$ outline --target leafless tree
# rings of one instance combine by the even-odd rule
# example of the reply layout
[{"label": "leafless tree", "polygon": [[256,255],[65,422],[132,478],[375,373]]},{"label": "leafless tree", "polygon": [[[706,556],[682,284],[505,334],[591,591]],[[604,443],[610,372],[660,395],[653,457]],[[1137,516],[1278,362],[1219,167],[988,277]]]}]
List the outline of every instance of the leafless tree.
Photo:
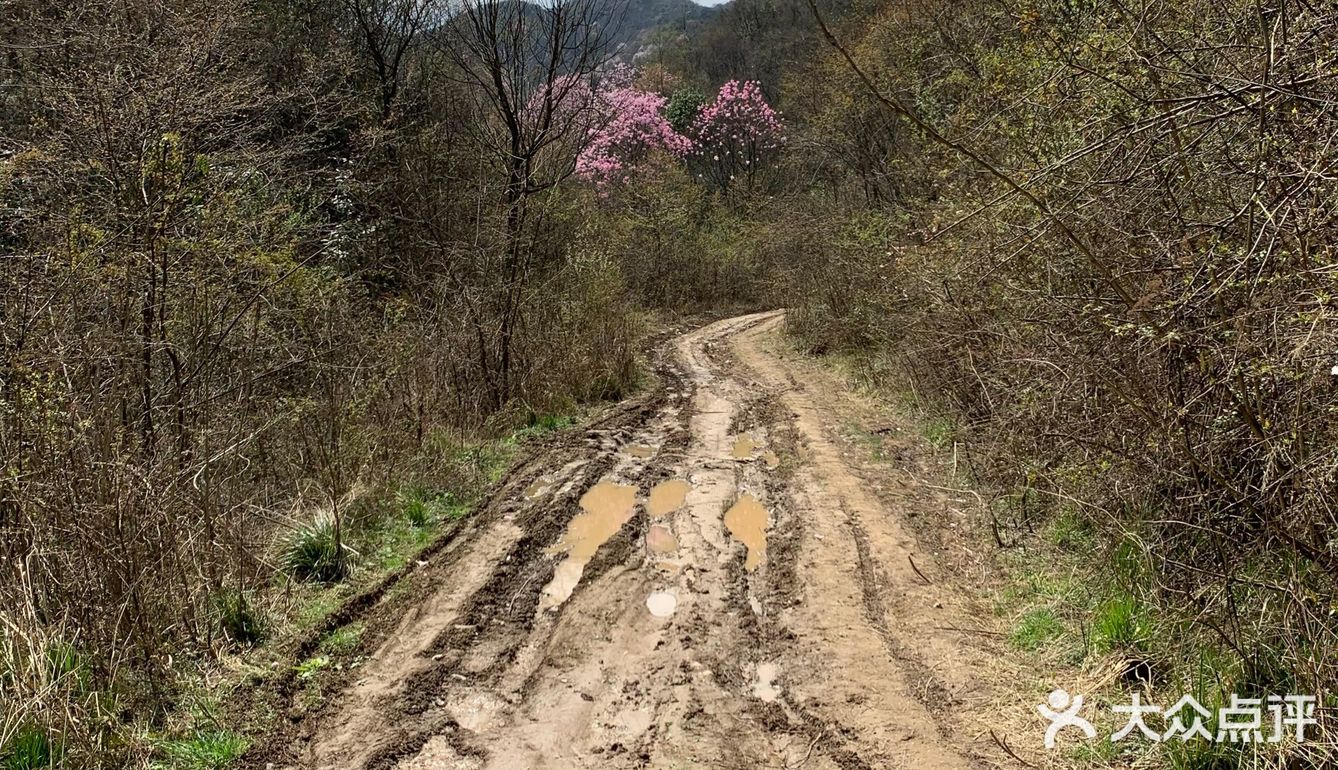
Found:
[{"label": "leafless tree", "polygon": [[482,363],[496,404],[504,403],[513,392],[514,340],[522,321],[523,297],[533,267],[535,252],[526,237],[531,197],[553,188],[573,173],[578,155],[588,141],[594,107],[590,79],[610,62],[610,45],[621,16],[616,0],[562,0],[538,5],[500,0],[465,0],[445,26],[441,41],[461,80],[472,87],[479,108],[478,139],[500,177],[500,204],[502,208],[501,260],[496,270],[486,270],[499,282],[473,310]]},{"label": "leafless tree", "polygon": [[438,0],[344,0],[344,7],[355,29],[360,50],[370,64],[377,80],[381,124],[385,124],[392,119],[398,97],[402,88],[411,50],[421,41],[421,37],[440,14],[442,3]]}]

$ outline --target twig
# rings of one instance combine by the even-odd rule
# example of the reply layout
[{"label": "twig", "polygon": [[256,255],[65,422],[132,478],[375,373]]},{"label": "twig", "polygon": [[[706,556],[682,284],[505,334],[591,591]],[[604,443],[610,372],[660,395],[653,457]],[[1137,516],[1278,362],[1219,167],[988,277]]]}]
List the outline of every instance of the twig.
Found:
[{"label": "twig", "polygon": [[961,633],[978,634],[999,637],[1003,637],[1007,635],[1005,633],[981,629],[972,629],[953,626],[935,626],[935,630],[944,630],[953,631]]},{"label": "twig", "polygon": [[827,730],[824,728],[813,740],[810,744],[806,753],[795,765],[787,765],[788,770],[796,770],[806,764],[813,752],[818,742],[824,737]]},{"label": "twig", "polygon": [[1006,740],[1000,737],[990,728],[989,733],[996,744],[1009,756],[1021,764],[1026,767],[1035,767],[1037,766],[1023,759],[1007,744]]},{"label": "twig", "polygon": [[932,585],[933,581],[928,578],[917,566],[914,562],[912,557],[908,554],[907,558],[911,567],[920,578],[925,581],[925,585]]},{"label": "twig", "polygon": [[510,615],[511,611],[520,595],[534,579],[535,575],[532,575],[526,579],[513,595],[507,605],[507,614]]}]

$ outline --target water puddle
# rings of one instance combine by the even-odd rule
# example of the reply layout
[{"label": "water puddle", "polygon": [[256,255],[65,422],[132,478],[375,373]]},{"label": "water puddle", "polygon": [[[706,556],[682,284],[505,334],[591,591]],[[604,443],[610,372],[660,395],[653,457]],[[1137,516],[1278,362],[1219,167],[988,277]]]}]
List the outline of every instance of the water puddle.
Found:
[{"label": "water puddle", "polygon": [[724,515],[724,524],[732,536],[747,547],[747,555],[744,568],[751,571],[765,561],[766,531],[768,524],[768,513],[751,494],[743,494]]},{"label": "water puddle", "polygon": [[655,554],[666,554],[677,550],[678,546],[676,538],[668,528],[661,525],[653,525],[647,530],[646,541],[648,549]]},{"label": "water puddle", "polygon": [[660,618],[666,618],[671,616],[675,612],[677,604],[676,596],[672,593],[667,591],[657,591],[650,594],[646,600],[647,608],[653,616]]},{"label": "water puddle", "polygon": [[561,541],[548,552],[553,553],[567,552],[567,557],[556,569],[552,581],[545,587],[542,607],[546,609],[559,606],[569,598],[579,581],[586,565],[602,545],[621,529],[633,515],[637,491],[635,487],[608,482],[601,482],[585,492],[579,503],[583,511],[572,519]]},{"label": "water puddle", "polygon": [[773,663],[759,663],[756,668],[757,678],[753,686],[753,695],[765,702],[775,702],[781,694],[781,688],[777,681],[780,673],[779,666]]},{"label": "water puddle", "polygon": [[745,434],[739,436],[734,443],[732,451],[732,458],[741,460],[750,458],[753,452],[758,446],[758,445],[750,435]]},{"label": "water puddle", "polygon": [[524,496],[526,500],[532,501],[549,491],[551,484],[546,479],[540,478],[532,483],[524,492]]},{"label": "water puddle", "polygon": [[654,453],[654,447],[646,445],[630,445],[623,447],[624,453],[634,457],[644,459],[652,457]]},{"label": "water puddle", "polygon": [[678,479],[671,479],[658,484],[652,489],[646,506],[648,515],[653,518],[660,518],[680,508],[684,503],[688,492],[691,488],[688,482]]}]

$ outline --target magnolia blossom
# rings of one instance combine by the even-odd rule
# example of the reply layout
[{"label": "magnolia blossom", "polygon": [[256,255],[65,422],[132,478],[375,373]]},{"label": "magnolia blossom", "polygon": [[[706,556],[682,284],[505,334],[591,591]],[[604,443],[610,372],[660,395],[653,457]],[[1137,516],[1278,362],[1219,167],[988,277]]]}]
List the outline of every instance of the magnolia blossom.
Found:
[{"label": "magnolia blossom", "polygon": [[684,156],[693,148],[690,140],[674,131],[664,115],[667,99],[661,95],[636,88],[627,73],[616,73],[606,78],[595,96],[595,110],[601,120],[591,129],[588,143],[577,159],[576,173],[603,188],[620,181],[630,181],[628,170],[645,160],[652,152],[661,151],[680,157]]},{"label": "magnolia blossom", "polygon": [[704,161],[709,157],[708,163],[713,177],[724,186],[734,179],[738,171],[746,172],[750,180],[759,163],[773,154],[784,145],[783,124],[779,113],[766,102],[758,82],[732,80],[723,85],[714,101],[702,108],[691,130],[698,156]]},{"label": "magnolia blossom", "polygon": [[715,100],[703,108],[694,124],[693,133],[702,149],[720,147],[725,150],[742,150],[746,144],[759,151],[779,149],[783,143],[783,125],[779,114],[765,101],[759,82],[731,80],[722,86]]}]

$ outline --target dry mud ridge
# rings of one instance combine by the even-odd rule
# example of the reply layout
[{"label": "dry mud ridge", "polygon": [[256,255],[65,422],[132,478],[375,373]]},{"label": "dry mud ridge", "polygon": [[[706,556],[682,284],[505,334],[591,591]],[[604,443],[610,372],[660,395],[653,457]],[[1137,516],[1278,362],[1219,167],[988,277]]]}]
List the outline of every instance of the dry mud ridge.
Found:
[{"label": "dry mud ridge", "polygon": [[438,768],[958,768],[998,766],[1006,760],[977,718],[992,702],[985,636],[960,633],[982,623],[925,546],[943,509],[912,481],[871,482],[842,449],[836,434],[855,397],[783,348],[779,310],[719,321],[665,343],[657,356],[658,387],[616,406],[565,441],[518,465],[471,523],[416,570],[406,608],[382,616],[366,661],[280,733],[261,765],[296,770],[424,770]]}]

